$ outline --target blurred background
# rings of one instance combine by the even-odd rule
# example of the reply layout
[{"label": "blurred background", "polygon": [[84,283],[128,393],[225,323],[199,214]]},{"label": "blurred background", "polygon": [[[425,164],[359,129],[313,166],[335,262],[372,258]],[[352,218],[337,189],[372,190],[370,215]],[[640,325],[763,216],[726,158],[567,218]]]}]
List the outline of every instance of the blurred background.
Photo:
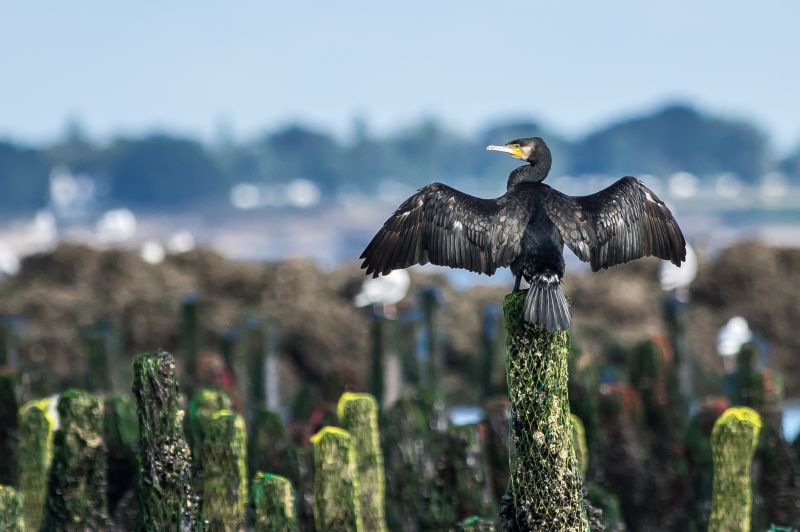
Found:
[{"label": "blurred background", "polygon": [[191,384],[205,384],[200,354],[232,375],[228,386],[247,397],[245,351],[254,349],[274,361],[254,393],[288,421],[302,421],[343,390],[375,391],[386,405],[435,380],[453,420],[480,420],[482,400],[505,389],[500,306],[513,281],[507,270],[492,278],[427,266],[382,286],[363,287],[357,257],[388,215],[416,189],[436,180],[481,197],[499,196],[516,161],[483,149],[518,137],[542,136],[555,157],[548,184],[571,195],[591,194],[627,174],[639,177],[669,205],[697,256],[692,266],[678,274],[650,258],[593,275],[570,254],[565,291],[574,303],[573,345],[598,367],[603,384],[626,381],[626,364],[634,345],[652,338],[674,352],[687,412],[696,411],[707,397],[735,394],[736,356],[742,345],[756,346],[751,370],[775,372],[786,440],[800,432],[800,189],[800,87],[800,5],[794,3],[698,2],[583,4],[530,2],[491,5],[475,2],[228,4],[175,2],[158,6],[82,2],[4,3],[0,8],[0,312],[2,316],[0,366],[22,368],[34,396],[88,383],[95,337],[101,336],[115,368],[98,389],[127,391],[131,356],[160,346],[175,353]]}]

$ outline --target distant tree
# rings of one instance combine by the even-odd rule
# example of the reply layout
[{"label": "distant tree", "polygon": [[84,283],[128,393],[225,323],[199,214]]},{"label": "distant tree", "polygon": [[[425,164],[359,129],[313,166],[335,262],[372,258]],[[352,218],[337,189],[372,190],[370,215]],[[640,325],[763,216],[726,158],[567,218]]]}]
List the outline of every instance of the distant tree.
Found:
[{"label": "distant tree", "polygon": [[49,175],[50,167],[45,159],[37,149],[23,148],[7,142],[0,142],[0,216],[15,215],[32,212],[45,206],[48,198],[49,188]]},{"label": "distant tree", "polygon": [[573,174],[602,173],[614,175],[651,173],[663,177],[678,171],[687,171],[703,176],[732,171],[745,181],[754,182],[772,167],[767,137],[752,125],[744,122],[708,117],[687,106],[671,106],[651,116],[624,121],[590,135],[575,147],[572,170]]},{"label": "distant tree", "polygon": [[155,135],[139,140],[119,140],[110,148],[108,170],[111,181],[111,194],[114,199],[132,205],[159,207],[181,206],[191,202],[216,196],[224,197],[228,192],[230,184],[225,179],[214,161],[198,142],[161,135]]}]

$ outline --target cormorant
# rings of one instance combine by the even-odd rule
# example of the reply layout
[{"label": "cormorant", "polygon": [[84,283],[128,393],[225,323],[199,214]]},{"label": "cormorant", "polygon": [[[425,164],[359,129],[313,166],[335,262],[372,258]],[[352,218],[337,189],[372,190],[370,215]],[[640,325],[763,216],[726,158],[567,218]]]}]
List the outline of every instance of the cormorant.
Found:
[{"label": "cormorant", "polygon": [[513,140],[503,146],[489,145],[486,150],[501,151],[529,163],[512,171],[508,179],[506,193],[495,199],[483,199],[471,196],[440,183],[426,185],[403,203],[384,224],[361,255],[363,269],[374,277],[417,264],[429,263],[491,275],[500,267],[510,267],[515,279],[514,291],[518,291],[522,277],[530,284],[524,307],[525,319],[532,323],[541,323],[550,331],[570,328],[572,320],[568,304],[560,285],[565,273],[563,246],[567,245],[580,260],[590,263],[593,272],[646,256],[653,256],[670,261],[679,266],[686,258],[685,238],[670,211],[660,199],[639,180],[633,177],[624,177],[604,190],[588,196],[570,197],[542,183],[549,173],[552,161],[550,150],[540,137]]}]

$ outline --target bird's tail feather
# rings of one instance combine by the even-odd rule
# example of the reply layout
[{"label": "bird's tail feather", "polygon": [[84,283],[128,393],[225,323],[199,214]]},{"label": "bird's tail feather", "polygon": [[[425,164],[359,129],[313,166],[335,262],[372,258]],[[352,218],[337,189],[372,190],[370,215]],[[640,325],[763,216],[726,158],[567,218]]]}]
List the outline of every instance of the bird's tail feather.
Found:
[{"label": "bird's tail feather", "polygon": [[524,318],[531,323],[539,323],[545,326],[548,331],[566,330],[572,326],[572,319],[567,300],[561,288],[559,276],[551,274],[544,274],[533,277],[524,305]]}]

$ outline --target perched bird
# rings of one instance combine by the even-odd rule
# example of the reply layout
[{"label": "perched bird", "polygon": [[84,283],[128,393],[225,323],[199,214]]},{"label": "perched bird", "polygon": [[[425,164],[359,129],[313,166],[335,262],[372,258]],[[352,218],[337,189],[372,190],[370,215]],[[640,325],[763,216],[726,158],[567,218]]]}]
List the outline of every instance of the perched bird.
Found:
[{"label": "perched bird", "polygon": [[429,263],[491,275],[500,267],[509,267],[516,278],[514,291],[518,291],[522,277],[530,284],[524,306],[525,320],[542,324],[550,331],[572,327],[572,319],[566,298],[560,286],[565,273],[564,244],[582,261],[589,262],[594,272],[646,256],[655,256],[680,266],[686,257],[685,239],[677,223],[664,203],[638,179],[626,176],[602,191],[587,196],[571,197],[543,184],[551,167],[551,151],[540,137],[514,140],[502,146],[490,145],[487,150],[502,151],[529,164],[514,169],[508,178],[506,194],[494,199],[483,199],[471,196],[440,183],[426,185],[403,203],[384,224],[361,255],[362,267],[374,277],[417,264]]}]

